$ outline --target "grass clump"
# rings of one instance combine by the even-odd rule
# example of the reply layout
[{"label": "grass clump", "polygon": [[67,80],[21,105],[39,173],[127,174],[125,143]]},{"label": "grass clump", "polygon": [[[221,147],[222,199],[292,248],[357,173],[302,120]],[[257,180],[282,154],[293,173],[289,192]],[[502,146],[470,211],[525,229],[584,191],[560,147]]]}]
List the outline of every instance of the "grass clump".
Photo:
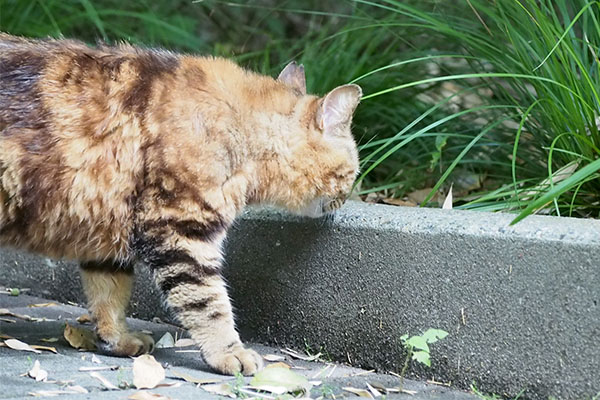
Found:
[{"label": "grass clump", "polygon": [[454,187],[455,208],[517,212],[516,222],[530,213],[598,217],[600,184],[600,88],[600,2],[585,0],[471,0],[448,2],[436,0],[348,0],[322,3],[315,0],[259,1],[147,1],[131,2],[75,0],[0,0],[0,30],[28,36],[72,36],[93,42],[99,39],[111,42],[124,40],[192,52],[209,53],[233,58],[250,68],[274,75],[292,58],[306,65],[309,92],[324,93],[340,83],[357,82],[366,94],[357,112],[354,131],[360,147],[362,163],[356,191],[375,200],[397,198],[424,205],[439,206],[441,194]]}]

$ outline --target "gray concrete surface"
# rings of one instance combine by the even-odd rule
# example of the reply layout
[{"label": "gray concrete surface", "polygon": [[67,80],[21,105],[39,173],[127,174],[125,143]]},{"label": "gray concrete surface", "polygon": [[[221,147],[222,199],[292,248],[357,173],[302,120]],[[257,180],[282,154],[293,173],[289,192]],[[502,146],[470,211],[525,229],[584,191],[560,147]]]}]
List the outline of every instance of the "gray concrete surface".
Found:
[{"label": "gray concrete surface", "polygon": [[[62,336],[65,322],[86,329],[90,326],[77,324],[75,319],[87,310],[62,303],[48,307],[30,308],[29,305],[49,302],[45,299],[22,295],[15,297],[0,294],[0,308],[6,308],[13,312],[50,320],[35,322],[9,317],[3,317],[15,322],[0,321],[0,334],[10,336],[32,345],[38,344],[54,346],[59,354],[47,352],[37,354],[0,347],[0,359],[2,363],[0,370],[0,399],[19,399],[30,398],[32,393],[64,389],[69,385],[80,385],[87,390],[88,394],[61,394],[58,398],[73,399],[124,399],[139,391],[131,387],[133,380],[132,359],[95,355],[102,365],[92,361],[92,353],[78,351],[70,347]],[[307,362],[294,359],[275,348],[259,345],[250,345],[262,355],[278,355],[285,357],[283,361],[297,373],[320,383],[311,389],[310,396],[315,399],[326,394],[328,398],[345,396],[356,397],[341,388],[348,387],[367,389],[367,383],[390,388],[398,387],[399,379],[393,376],[374,373],[346,366],[318,361]],[[211,399],[224,397],[212,394],[193,384],[177,378],[176,374],[185,374],[197,379],[212,380],[232,386],[236,386],[236,378],[211,373],[197,353],[181,352],[177,350],[194,351],[193,347],[182,348],[156,349],[153,355],[166,369],[165,384],[180,383],[179,387],[164,387],[148,390],[152,393],[164,395],[171,399]],[[386,394],[389,399],[435,400],[447,399],[454,400],[475,400],[478,396],[438,385],[405,380],[404,389],[414,391],[413,395],[392,393]],[[157,341],[165,332],[181,336],[183,332],[175,326],[130,319],[129,324],[137,330],[150,330]],[[79,367],[99,367],[114,366],[119,369],[98,372],[115,386],[121,386],[122,390],[106,390],[99,381],[91,377],[89,372],[79,371]],[[39,361],[42,368],[48,372],[48,380],[54,382],[38,382],[23,374],[31,369],[35,360]],[[52,337],[59,338],[58,342],[47,344],[39,339]],[[249,383],[250,378],[245,378],[241,386]]]},{"label": "gray concrete surface", "polygon": [[[533,216],[514,226],[509,226],[512,215],[410,208],[349,203],[331,220],[308,220],[270,211],[249,211],[241,217],[228,239],[226,271],[243,338],[256,342],[320,349],[335,359],[349,361],[356,366],[386,371],[400,370],[403,357],[399,337],[405,333],[418,334],[429,328],[445,329],[451,335],[432,346],[432,369],[411,368],[411,376],[450,382],[457,387],[467,388],[474,382],[481,391],[513,396],[525,390],[521,398],[542,399],[588,399],[600,393],[600,236],[600,221]],[[0,263],[6,265],[0,284],[32,288],[32,292],[64,300],[81,301],[80,284],[71,264],[52,262],[6,251],[0,254]],[[146,270],[140,268],[133,314],[143,317],[165,316]],[[42,269],[38,265],[53,265]]]}]

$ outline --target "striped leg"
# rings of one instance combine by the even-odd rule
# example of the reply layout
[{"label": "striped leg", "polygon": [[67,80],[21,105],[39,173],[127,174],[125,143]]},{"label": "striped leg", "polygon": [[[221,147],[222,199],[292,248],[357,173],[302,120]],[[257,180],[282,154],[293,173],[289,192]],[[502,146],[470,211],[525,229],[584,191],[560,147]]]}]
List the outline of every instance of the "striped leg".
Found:
[{"label": "striped leg", "polygon": [[136,249],[140,258],[153,270],[156,282],[165,297],[167,303],[178,319],[201,348],[206,362],[213,368],[222,373],[231,375],[240,372],[246,375],[252,375],[262,367],[262,359],[257,353],[244,347],[235,328],[232,309],[223,279],[220,274],[222,259],[220,248],[224,237],[224,231],[208,235],[200,234],[205,228],[205,224],[188,220],[178,222],[170,218],[145,222],[136,240]]},{"label": "striped leg", "polygon": [[134,276],[132,267],[123,268],[109,262],[99,263],[80,263],[83,287],[88,300],[88,307],[96,326],[96,331],[98,338],[97,346],[100,351],[109,354],[119,356],[133,356],[153,351],[154,341],[150,336],[142,333],[130,332],[126,324],[125,313],[130,299]]}]

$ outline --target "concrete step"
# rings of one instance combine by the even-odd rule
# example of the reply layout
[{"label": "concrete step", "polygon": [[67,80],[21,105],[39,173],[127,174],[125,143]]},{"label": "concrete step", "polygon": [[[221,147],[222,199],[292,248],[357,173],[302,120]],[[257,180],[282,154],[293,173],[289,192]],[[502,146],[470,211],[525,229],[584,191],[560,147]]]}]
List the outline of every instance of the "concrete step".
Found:
[{"label": "concrete step", "polygon": [[[404,334],[419,334],[429,328],[445,329],[451,335],[431,347],[432,368],[411,367],[410,375],[422,379],[434,377],[464,389],[474,383],[481,391],[534,399],[568,399],[591,398],[600,392],[600,221],[534,216],[510,227],[513,215],[396,207],[350,202],[331,219],[307,220],[271,210],[251,210],[242,215],[230,235],[226,251],[227,261],[226,272],[243,337],[247,340],[301,348],[307,345],[356,366],[387,371],[400,371],[404,358],[399,338]],[[66,301],[83,301],[74,265],[7,251],[0,253],[0,262],[6,266],[0,284],[32,288],[32,292]],[[138,269],[138,280],[132,312],[139,317],[163,316],[159,298],[144,267]]]},{"label": "concrete step", "polygon": [[[70,347],[63,338],[64,322],[87,329],[92,327],[77,324],[76,318],[88,311],[82,308],[63,304],[34,308],[28,307],[33,304],[47,303],[49,300],[25,295],[13,297],[2,294],[0,298],[0,308],[6,308],[16,313],[48,320],[35,322],[9,317],[14,323],[0,321],[0,333],[14,337],[28,344],[50,345],[56,348],[58,355],[47,351],[37,354],[0,347],[0,357],[2,364],[0,371],[0,399],[20,399],[29,398],[35,393],[65,389],[65,382],[83,387],[88,393],[60,394],[60,399],[125,399],[139,391],[134,388],[122,386],[122,390],[106,390],[100,382],[91,376],[89,372],[79,371],[79,367],[95,367],[116,366],[115,370],[105,370],[98,372],[115,386],[133,382],[132,359],[112,357],[96,354],[96,361],[92,361],[92,353],[78,351]],[[336,398],[343,396],[356,397],[342,388],[368,389],[367,384],[393,389],[398,387],[400,380],[392,375],[385,375],[320,360],[309,362],[295,359],[275,348],[256,344],[249,345],[262,355],[279,355],[294,372],[307,378],[315,383],[309,394],[313,398],[323,397]],[[247,377],[240,381],[236,377],[218,375],[210,371],[201,358],[195,347],[175,348],[156,349],[153,354],[156,360],[166,367],[166,378],[163,383],[181,385],[151,389],[151,393],[163,395],[163,399],[195,400],[225,398],[208,392],[193,383],[183,381],[176,376],[184,374],[199,380],[212,380],[229,388],[242,388],[251,381]],[[404,380],[403,389],[409,393],[387,392],[386,399],[433,400],[439,399],[462,400],[476,400],[478,396],[436,384]],[[186,333],[174,325],[153,323],[136,319],[129,319],[130,326],[135,329],[151,331],[156,341],[166,332],[180,336]],[[56,382],[38,382],[22,374],[30,370],[35,360],[39,361],[42,369],[48,371],[48,380]],[[60,339],[53,343],[43,342],[39,339],[52,337]],[[251,398],[251,394],[238,393],[237,398]]]}]

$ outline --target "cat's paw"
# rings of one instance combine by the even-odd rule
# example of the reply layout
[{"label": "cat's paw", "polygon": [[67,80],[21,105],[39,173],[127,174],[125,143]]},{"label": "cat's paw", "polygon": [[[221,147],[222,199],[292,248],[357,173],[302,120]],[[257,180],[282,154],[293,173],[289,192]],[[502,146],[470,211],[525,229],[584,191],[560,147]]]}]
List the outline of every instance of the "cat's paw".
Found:
[{"label": "cat's paw", "polygon": [[118,341],[112,342],[103,341],[100,337],[96,346],[102,353],[116,356],[139,356],[139,355],[152,352],[154,348],[154,341],[152,337],[146,334],[139,332],[128,332],[120,334]]},{"label": "cat's paw", "polygon": [[241,373],[244,375],[253,375],[263,367],[262,357],[253,350],[244,348],[241,343],[219,353],[213,354],[210,356],[205,357],[207,362],[212,368],[221,373],[227,375],[234,375],[237,373]]}]

